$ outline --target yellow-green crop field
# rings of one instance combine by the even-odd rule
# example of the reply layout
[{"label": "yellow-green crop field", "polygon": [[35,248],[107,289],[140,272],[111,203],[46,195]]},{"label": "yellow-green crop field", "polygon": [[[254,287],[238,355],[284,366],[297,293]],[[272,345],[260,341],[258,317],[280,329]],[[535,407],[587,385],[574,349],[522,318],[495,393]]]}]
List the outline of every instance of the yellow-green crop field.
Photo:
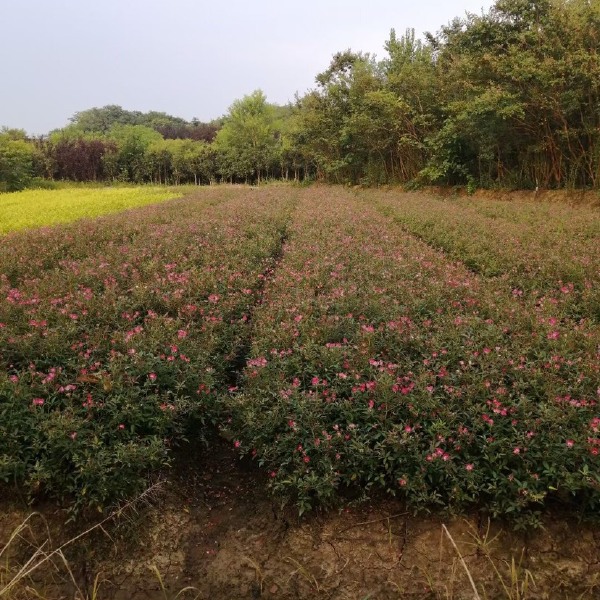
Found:
[{"label": "yellow-green crop field", "polygon": [[83,218],[89,218],[137,207],[179,197],[180,193],[161,187],[124,187],[122,188],[107,188],[85,189],[77,188],[53,190],[30,190],[14,193],[0,194],[0,235],[12,231],[74,221]]}]

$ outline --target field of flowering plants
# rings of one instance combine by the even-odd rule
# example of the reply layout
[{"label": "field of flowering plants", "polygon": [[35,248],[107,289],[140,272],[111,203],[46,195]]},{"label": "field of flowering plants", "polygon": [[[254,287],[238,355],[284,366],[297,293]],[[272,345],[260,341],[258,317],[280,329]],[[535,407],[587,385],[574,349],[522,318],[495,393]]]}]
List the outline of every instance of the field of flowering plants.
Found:
[{"label": "field of flowering plants", "polygon": [[481,506],[493,515],[531,517],[544,505],[556,503],[591,514],[600,507],[600,418],[599,211],[585,207],[440,200],[422,194],[269,186],[260,190],[228,187],[205,189],[187,197],[120,215],[4,236],[0,248],[0,480],[24,487],[30,493],[68,499],[79,507],[103,507],[140,489],[149,474],[169,462],[170,448],[213,427],[221,429],[241,454],[254,457],[267,473],[271,489],[304,511],[361,494],[389,492],[416,508]]},{"label": "field of flowering plants", "polygon": [[175,198],[181,194],[159,187],[146,186],[135,188],[90,188],[76,187],[51,190],[28,190],[15,193],[0,194],[0,235],[12,231],[74,221],[83,218],[90,218]]},{"label": "field of flowering plants", "polygon": [[[587,279],[572,280],[564,269],[559,287],[543,278],[545,264],[534,235],[524,241],[533,261],[540,258],[540,275],[532,264],[520,277],[487,278],[426,244],[376,209],[389,204],[400,211],[424,201],[422,219],[428,218],[426,197],[391,193],[382,199],[376,192],[352,193],[323,188],[305,195],[298,208],[278,271],[265,290],[264,302],[255,315],[252,354],[245,371],[244,392],[231,398],[231,414],[237,421],[241,447],[256,454],[270,472],[273,489],[297,500],[301,509],[332,500],[347,488],[377,488],[402,496],[413,506],[484,505],[495,515],[529,513],[546,501],[574,502],[581,510],[597,508],[600,496],[599,330],[597,323],[573,308],[590,287]],[[453,223],[461,221],[465,238],[477,231],[478,216],[467,212],[449,216]],[[563,231],[556,234],[566,264],[577,262],[576,250],[584,252],[585,235],[576,248],[562,241]],[[480,259],[508,261],[510,240],[501,240]],[[527,272],[535,272],[542,291],[533,291]],[[504,235],[505,228],[489,227],[487,239]],[[598,276],[584,256],[579,257],[591,279]],[[572,229],[586,225],[575,216]],[[598,253],[588,240],[589,257]],[[514,257],[522,261],[523,248]]]},{"label": "field of flowering plants", "polygon": [[499,277],[517,293],[528,292],[562,297],[561,306],[570,317],[592,318],[600,324],[600,210],[596,207],[583,205],[574,208],[566,204],[533,202],[511,202],[470,198],[444,199],[424,194],[408,194],[399,199],[397,195],[382,192],[375,197],[378,206],[404,226],[406,230],[461,261],[473,271],[487,277]]},{"label": "field of flowering plants", "polygon": [[74,501],[76,507],[104,507],[140,489],[149,473],[168,462],[168,449],[190,430],[195,434],[215,415],[212,406],[228,386],[241,348],[247,344],[247,318],[280,245],[292,201],[267,192],[256,198],[248,192],[236,195],[226,190],[207,190],[202,194],[96,220],[88,220],[66,226],[9,234],[0,240],[0,480],[25,486],[30,494],[42,494]]}]

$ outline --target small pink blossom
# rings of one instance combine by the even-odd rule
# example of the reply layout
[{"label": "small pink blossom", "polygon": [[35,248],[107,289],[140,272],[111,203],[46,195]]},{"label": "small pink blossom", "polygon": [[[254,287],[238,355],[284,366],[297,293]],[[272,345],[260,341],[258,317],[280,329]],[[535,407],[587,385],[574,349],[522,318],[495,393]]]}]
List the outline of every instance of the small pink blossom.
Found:
[{"label": "small pink blossom", "polygon": [[259,357],[254,359],[250,359],[247,361],[247,365],[253,367],[265,367],[268,363],[267,359],[263,357]]},{"label": "small pink blossom", "polygon": [[43,406],[45,402],[46,401],[42,398],[35,398],[32,400],[32,404],[35,406]]}]

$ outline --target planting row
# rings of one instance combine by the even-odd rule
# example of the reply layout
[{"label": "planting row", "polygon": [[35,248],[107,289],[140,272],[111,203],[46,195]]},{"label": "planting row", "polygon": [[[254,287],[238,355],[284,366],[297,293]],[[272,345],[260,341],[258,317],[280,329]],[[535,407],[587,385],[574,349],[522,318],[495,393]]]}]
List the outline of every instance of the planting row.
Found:
[{"label": "planting row", "polygon": [[119,215],[58,228],[6,236],[0,256],[0,480],[25,486],[28,492],[75,499],[75,507],[103,507],[133,493],[145,483],[147,474],[169,461],[168,448],[192,429],[196,431],[214,417],[217,398],[230,384],[241,353],[248,343],[249,316],[264,284],[264,279],[280,250],[294,198],[267,191],[257,198],[249,191],[224,190],[149,207]]},{"label": "planting row", "polygon": [[554,296],[561,305],[561,310],[566,316],[588,318],[600,321],[600,210],[585,206],[571,207],[562,205],[528,202],[514,203],[467,199],[442,199],[423,194],[403,194],[383,192],[365,199],[370,202],[374,199],[378,207],[412,233],[467,265],[472,270],[485,276],[500,277],[518,293],[529,293]]},{"label": "planting row", "polygon": [[[159,233],[158,226],[179,221],[194,223],[199,219],[199,211],[206,207],[222,203],[233,197],[235,193],[233,189],[213,188],[206,188],[196,195],[174,200],[165,205],[159,204],[157,197],[155,203],[129,212],[122,212],[95,218],[83,219],[74,223],[51,227],[44,227],[22,232],[13,232],[0,237],[0,272],[12,283],[16,285],[23,279],[39,278],[42,272],[64,269],[72,261],[79,261],[103,253],[106,248],[124,247],[147,234],[148,229],[155,229]],[[51,191],[46,193],[63,193]]]},{"label": "planting row", "polygon": [[558,313],[554,298],[517,294],[501,280],[481,278],[413,236],[367,203],[340,189],[315,189],[303,193],[277,272],[265,289],[264,301],[254,314],[251,354],[246,365],[242,390],[231,394],[227,401],[236,447],[256,457],[268,471],[273,489],[306,510],[315,504],[333,502],[348,489],[381,490],[404,496],[413,507],[486,505],[494,515],[527,514],[549,499],[575,503],[581,510],[597,508],[600,501],[600,385],[597,326]]}]

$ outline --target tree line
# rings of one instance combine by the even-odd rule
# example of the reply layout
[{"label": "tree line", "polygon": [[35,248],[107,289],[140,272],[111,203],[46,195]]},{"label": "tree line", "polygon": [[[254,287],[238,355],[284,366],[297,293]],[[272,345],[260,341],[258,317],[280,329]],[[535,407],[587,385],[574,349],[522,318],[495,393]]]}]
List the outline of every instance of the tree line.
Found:
[{"label": "tree line", "polygon": [[138,113],[111,106],[77,113],[68,126],[36,140],[27,139],[22,131],[6,130],[0,134],[0,185],[12,190],[27,184],[32,177],[83,181],[100,180],[167,183],[258,182],[266,178],[302,179],[311,178],[330,182],[375,185],[385,183],[435,184],[523,188],[596,187],[600,186],[600,0],[497,0],[489,11],[457,19],[419,40],[412,29],[399,36],[393,29],[385,44],[386,56],[379,61],[368,54],[346,50],[334,55],[328,68],[316,76],[316,87],[285,108],[270,104],[260,90],[235,102],[221,120],[211,123],[190,122],[157,112]]}]

